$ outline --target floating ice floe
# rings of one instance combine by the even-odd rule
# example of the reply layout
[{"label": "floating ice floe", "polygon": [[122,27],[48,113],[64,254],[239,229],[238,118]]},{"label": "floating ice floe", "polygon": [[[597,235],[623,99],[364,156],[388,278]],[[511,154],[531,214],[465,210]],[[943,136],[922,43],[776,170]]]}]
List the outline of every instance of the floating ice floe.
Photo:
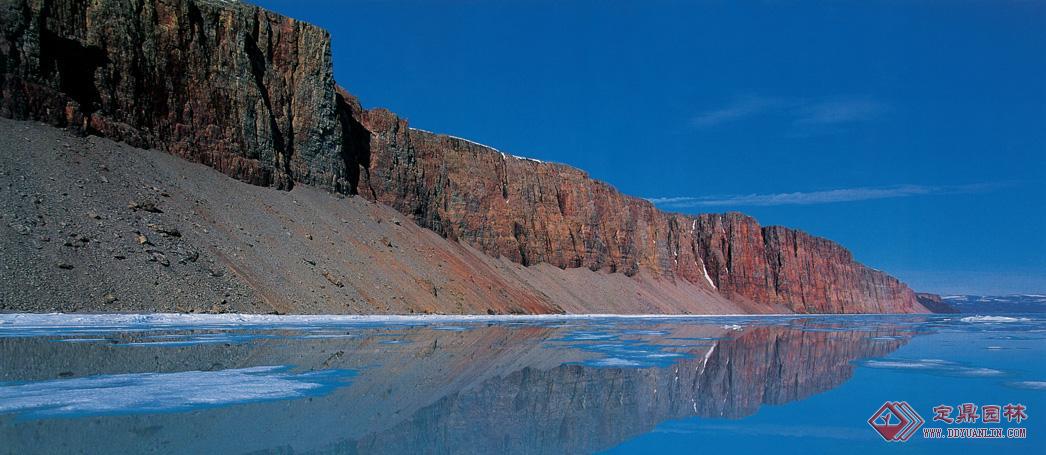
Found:
[{"label": "floating ice floe", "polygon": [[586,363],[589,365],[599,367],[638,367],[643,365],[638,362],[617,358],[604,358],[602,359],[596,359]]},{"label": "floating ice floe", "polygon": [[960,318],[960,321],[968,323],[997,323],[1018,322],[1029,321],[1028,318],[1019,317],[997,316],[983,316],[979,315]]},{"label": "floating ice floe", "polygon": [[981,367],[973,367],[950,361],[938,359],[874,359],[865,361],[860,364],[868,368],[885,369],[891,369],[905,371],[917,371],[948,376],[977,377],[986,377],[1003,376],[1007,373],[1000,370]]},{"label": "floating ice floe", "polygon": [[168,373],[137,373],[93,376],[78,378],[40,381],[0,386],[0,413],[18,413],[28,418],[184,411],[197,408],[225,406],[252,402],[281,400],[321,395],[337,386],[345,385],[354,372],[347,370],[331,370],[297,373],[284,366],[256,366],[256,367],[210,371],[191,371]]}]

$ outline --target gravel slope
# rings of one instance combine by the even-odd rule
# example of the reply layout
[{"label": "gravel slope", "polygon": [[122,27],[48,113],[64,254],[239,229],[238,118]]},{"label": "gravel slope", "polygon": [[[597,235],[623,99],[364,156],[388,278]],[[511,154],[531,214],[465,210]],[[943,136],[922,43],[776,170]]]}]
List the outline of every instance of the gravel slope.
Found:
[{"label": "gravel slope", "polygon": [[37,123],[0,120],[0,312],[206,312],[336,314],[474,313],[479,314],[538,313],[742,313],[753,306],[730,302],[699,287],[581,269],[564,270],[545,264],[528,267],[487,256],[467,245],[449,241],[410,222],[390,208],[358,198],[345,198],[302,185],[289,192],[243,184],[211,169],[157,151],[143,150],[95,137],[76,137],[65,131]]}]

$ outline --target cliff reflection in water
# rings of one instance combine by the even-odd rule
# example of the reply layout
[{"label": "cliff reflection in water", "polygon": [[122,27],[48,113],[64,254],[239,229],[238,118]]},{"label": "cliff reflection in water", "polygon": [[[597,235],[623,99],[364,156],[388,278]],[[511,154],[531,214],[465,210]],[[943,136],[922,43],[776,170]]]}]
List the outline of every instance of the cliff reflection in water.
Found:
[{"label": "cliff reflection in water", "polygon": [[[679,321],[605,320],[516,323],[471,323],[416,326],[395,325],[137,330],[115,329],[111,332],[0,333],[0,438],[6,442],[0,452],[61,451],[86,445],[111,451],[214,452],[416,453],[421,452],[588,452],[610,448],[667,420],[692,417],[739,418],[755,413],[761,405],[790,402],[836,387],[851,376],[855,359],[882,356],[901,346],[912,334],[909,325],[853,320],[768,318],[726,323],[703,319]],[[120,393],[125,399],[89,404],[91,395]],[[161,396],[127,397],[136,393],[149,395],[157,387],[175,402],[167,410]],[[250,376],[251,386],[240,390],[235,382]],[[251,394],[272,387],[266,394]]]}]

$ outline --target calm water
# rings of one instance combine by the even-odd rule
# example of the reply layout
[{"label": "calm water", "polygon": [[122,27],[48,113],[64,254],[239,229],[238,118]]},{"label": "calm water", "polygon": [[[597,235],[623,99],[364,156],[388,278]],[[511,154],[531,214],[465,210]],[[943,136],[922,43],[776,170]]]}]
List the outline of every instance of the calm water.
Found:
[{"label": "calm water", "polygon": [[[0,453],[587,453],[763,451],[767,453],[855,452],[910,453],[980,450],[1046,454],[1046,318],[1034,315],[982,318],[956,316],[634,318],[548,319],[390,320],[214,316],[60,316],[0,315]],[[884,442],[867,422],[885,401],[906,401],[933,427],[1018,427],[1027,430],[1027,440],[925,440],[921,430],[907,442]],[[934,405],[1024,404],[1027,421],[947,425],[932,420]]]}]

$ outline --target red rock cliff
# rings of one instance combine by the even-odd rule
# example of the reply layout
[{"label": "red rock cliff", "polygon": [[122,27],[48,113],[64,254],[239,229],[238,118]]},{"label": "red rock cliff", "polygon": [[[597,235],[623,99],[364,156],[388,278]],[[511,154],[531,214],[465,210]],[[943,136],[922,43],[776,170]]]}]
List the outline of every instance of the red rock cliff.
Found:
[{"label": "red rock cliff", "polygon": [[[410,128],[406,121],[385,110],[364,111],[353,106],[353,117],[371,134],[357,161],[365,168],[356,190],[363,196],[390,205],[420,223],[450,238],[463,240],[494,256],[503,256],[525,265],[546,262],[562,268],[579,267],[629,274],[646,273],[667,280],[684,280],[712,288],[732,299],[751,301],[783,310],[813,313],[897,312],[925,312],[910,289],[895,278],[857,263],[847,250],[834,242],[778,226],[762,227],[753,218],[737,213],[690,216],[660,211],[646,200],[623,195],[607,184],[588,177],[583,171],[564,165],[516,157],[470,141]],[[347,94],[347,105],[355,105]]]},{"label": "red rock cliff", "polygon": [[912,291],[896,279],[855,262],[849,252],[833,242],[781,227],[761,227],[754,219],[738,214],[688,216],[662,212],[644,200],[628,196],[572,167],[515,157],[465,140],[409,128],[406,121],[383,109],[364,111],[352,96],[334,86],[329,35],[323,30],[249,5],[215,0],[19,0],[1,4],[0,69],[3,73],[0,115],[42,121],[169,152],[205,164],[246,182],[287,189],[299,182],[359,195],[391,206],[445,237],[465,241],[494,256],[503,256],[526,266],[543,262],[563,268],[578,267],[696,283],[736,301],[761,304],[773,311],[822,312],[923,312]]},{"label": "red rock cliff", "polygon": [[233,177],[256,184],[288,188],[295,182],[317,183],[339,190],[345,185],[345,164],[341,157],[342,132],[337,118],[329,36],[326,31],[247,4],[214,0],[11,0],[0,4],[0,69],[3,73],[0,116],[39,120],[127,142],[137,146],[155,148],[209,165]]}]

